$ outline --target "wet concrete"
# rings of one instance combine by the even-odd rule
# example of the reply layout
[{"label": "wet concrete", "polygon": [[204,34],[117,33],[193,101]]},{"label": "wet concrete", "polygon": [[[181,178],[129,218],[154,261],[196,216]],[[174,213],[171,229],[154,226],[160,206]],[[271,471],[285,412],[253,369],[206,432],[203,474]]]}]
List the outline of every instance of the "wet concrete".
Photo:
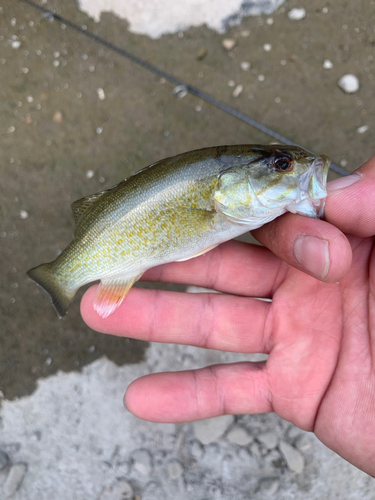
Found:
[{"label": "wet concrete", "polygon": [[[108,49],[56,21],[51,22],[39,12],[20,1],[2,0],[0,16],[0,156],[1,277],[0,388],[8,399],[30,393],[35,387],[35,381],[59,370],[77,370],[104,354],[118,364],[135,363],[142,359],[146,343],[100,335],[88,329],[79,316],[79,295],[75,300],[65,320],[59,320],[48,299],[25,274],[28,268],[53,259],[71,240],[74,230],[70,204],[78,198],[109,187],[135,171],[162,158],[192,149],[220,144],[247,143],[268,143],[270,138],[190,95],[180,99],[173,96],[173,86]],[[167,35],[155,40],[128,32],[126,22],[106,13],[97,25],[80,11],[73,0],[43,4],[92,31],[249,115],[308,148],[326,154],[352,171],[374,153],[375,117],[374,89],[375,69],[374,1],[352,2],[340,0],[331,5],[321,0],[309,1],[307,18],[296,23],[288,19],[286,11],[298,4],[290,0],[272,16],[273,24],[267,24],[267,17],[247,18],[222,36],[204,27],[191,29],[183,34]],[[357,94],[346,95],[336,84],[345,73],[354,73],[360,80],[360,89]],[[244,86],[242,93],[235,99],[229,80]],[[221,45],[224,38],[236,40],[236,47],[229,52]],[[333,68],[329,70],[323,68],[324,59],[332,60]],[[248,72],[241,69],[241,62],[251,63]],[[105,99],[99,99],[98,89],[104,89]],[[358,133],[358,127],[369,126],[365,133]],[[270,52],[264,51],[264,44],[271,44]]]}]

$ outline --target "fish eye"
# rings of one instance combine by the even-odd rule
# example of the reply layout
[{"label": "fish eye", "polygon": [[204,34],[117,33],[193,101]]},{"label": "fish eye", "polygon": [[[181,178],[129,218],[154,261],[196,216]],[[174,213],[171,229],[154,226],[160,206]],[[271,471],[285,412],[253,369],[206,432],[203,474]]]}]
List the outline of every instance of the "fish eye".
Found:
[{"label": "fish eye", "polygon": [[274,163],[275,167],[278,172],[289,172],[293,170],[292,160],[288,157],[283,156],[285,157],[282,157],[276,158]]}]

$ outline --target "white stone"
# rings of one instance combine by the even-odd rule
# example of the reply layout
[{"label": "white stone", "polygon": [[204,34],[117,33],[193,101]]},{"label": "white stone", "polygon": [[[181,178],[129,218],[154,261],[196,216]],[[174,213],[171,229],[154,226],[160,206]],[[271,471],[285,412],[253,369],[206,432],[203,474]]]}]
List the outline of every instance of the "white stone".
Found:
[{"label": "white stone", "polygon": [[265,494],[270,495],[274,494],[279,490],[280,484],[280,480],[276,478],[264,478],[259,481],[258,491]]},{"label": "white stone", "polygon": [[13,49],[17,49],[21,46],[21,42],[19,40],[15,40],[11,42],[11,46]]},{"label": "white stone", "polygon": [[279,445],[280,452],[281,452],[286,462],[289,469],[294,472],[299,473],[304,469],[305,462],[304,457],[300,451],[295,448],[285,441],[281,441]]},{"label": "white stone", "polygon": [[357,129],[358,134],[359,133],[360,134],[364,134],[369,128],[369,126],[365,125],[362,126]]},{"label": "white stone", "polygon": [[144,449],[140,449],[135,451],[132,455],[132,460],[133,468],[139,472],[144,475],[150,475],[153,471],[153,464],[152,457],[149,451]]},{"label": "white stone", "polygon": [[311,446],[311,439],[308,433],[304,432],[306,433],[301,434],[296,438],[295,445],[299,450],[304,451],[308,450]]},{"label": "white stone", "polygon": [[265,76],[263,74],[259,74],[261,75],[258,75],[258,80],[261,82],[265,81]]},{"label": "white stone", "polygon": [[94,174],[94,171],[92,170],[88,170],[86,173],[86,177],[89,179],[93,178]]},{"label": "white stone", "polygon": [[231,443],[237,444],[241,446],[245,446],[252,442],[253,438],[245,428],[239,425],[233,427],[228,433],[226,437]]},{"label": "white stone", "polygon": [[236,43],[236,41],[232,39],[223,39],[222,41],[222,45],[225,49],[229,51],[233,49],[235,47]]},{"label": "white stone", "polygon": [[29,213],[25,210],[21,210],[20,213],[20,218],[23,220],[27,220],[25,219],[29,218]]},{"label": "white stone", "polygon": [[263,47],[264,51],[268,52],[271,51],[272,47],[271,44],[267,44],[269,43],[263,45]]},{"label": "white stone", "polygon": [[197,421],[193,423],[195,435],[200,442],[205,445],[213,442],[219,439],[233,422],[235,418],[231,415],[224,415],[218,417]]},{"label": "white stone", "polygon": [[168,464],[168,472],[169,476],[173,479],[176,479],[181,476],[184,470],[183,466],[180,461],[176,460],[171,460]]},{"label": "white stone", "polygon": [[235,85],[235,81],[233,80],[229,80],[227,84],[228,84],[229,87],[234,87]]},{"label": "white stone", "polygon": [[288,13],[288,15],[289,19],[294,20],[301,20],[306,17],[306,10],[303,8],[292,8]]},{"label": "white stone", "polygon": [[250,64],[250,63],[246,61],[242,61],[244,62],[241,62],[240,66],[243,71],[247,71],[249,70],[251,65]]},{"label": "white stone", "polygon": [[197,440],[195,440],[191,443],[190,448],[190,454],[196,458],[201,458],[204,454],[204,448],[201,443]]},{"label": "white stone", "polygon": [[102,88],[98,88],[97,91],[98,96],[99,100],[104,100],[105,98],[105,93],[103,89]]},{"label": "white stone", "polygon": [[238,85],[237,85],[232,94],[233,96],[233,97],[237,98],[243,91],[243,86],[244,85],[240,84]]},{"label": "white stone", "polygon": [[346,93],[356,93],[359,89],[359,81],[357,77],[355,75],[351,74],[347,74],[343,76],[342,76],[338,82],[339,87]]},{"label": "white stone", "polygon": [[15,493],[20,487],[23,481],[26,474],[27,468],[27,464],[23,463],[16,463],[10,467],[7,478],[3,487],[3,493],[6,498],[10,497],[15,494]]},{"label": "white stone", "polygon": [[333,64],[330,60],[326,59],[323,63],[323,68],[326,69],[331,69],[333,68]]},{"label": "white stone", "polygon": [[255,438],[261,443],[269,450],[270,450],[276,447],[279,441],[278,435],[274,432],[273,431],[269,431],[260,434]]}]

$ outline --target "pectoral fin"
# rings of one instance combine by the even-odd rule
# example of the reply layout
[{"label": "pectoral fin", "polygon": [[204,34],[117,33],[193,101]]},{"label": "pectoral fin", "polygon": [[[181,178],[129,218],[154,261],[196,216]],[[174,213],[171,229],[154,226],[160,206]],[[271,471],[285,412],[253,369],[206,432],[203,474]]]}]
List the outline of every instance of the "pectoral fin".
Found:
[{"label": "pectoral fin", "polygon": [[142,275],[142,274],[132,277],[125,277],[109,280],[102,280],[99,285],[96,297],[94,301],[94,309],[102,318],[106,318],[116,310],[120,305],[133,285]]}]

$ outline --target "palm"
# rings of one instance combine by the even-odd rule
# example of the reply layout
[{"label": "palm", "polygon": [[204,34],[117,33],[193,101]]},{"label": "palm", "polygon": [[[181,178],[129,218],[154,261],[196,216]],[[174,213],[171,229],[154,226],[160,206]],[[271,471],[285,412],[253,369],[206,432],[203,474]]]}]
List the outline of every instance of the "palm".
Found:
[{"label": "palm", "polygon": [[[353,262],[350,272],[339,284],[328,284],[317,281],[291,268],[286,271],[286,277],[273,297],[271,327],[274,347],[271,351],[267,364],[274,409],[280,416],[307,430],[314,431],[323,442],[353,462],[358,455],[362,461],[355,463],[366,471],[375,446],[374,428],[375,388],[375,371],[373,363],[372,348],[374,343],[375,323],[366,321],[374,304],[369,293],[368,270],[374,251],[372,239],[352,238]],[[343,444],[342,435],[346,435],[347,441]]]}]

